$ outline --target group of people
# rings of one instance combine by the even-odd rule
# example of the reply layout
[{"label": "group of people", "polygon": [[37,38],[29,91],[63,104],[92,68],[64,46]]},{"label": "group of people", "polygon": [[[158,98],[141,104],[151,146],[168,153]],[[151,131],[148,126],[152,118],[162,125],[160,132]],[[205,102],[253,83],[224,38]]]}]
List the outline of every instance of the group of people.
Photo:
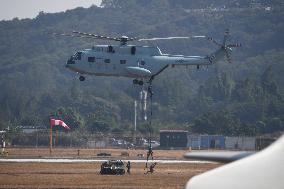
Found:
[{"label": "group of people", "polygon": [[151,158],[153,162],[154,157],[153,154],[153,150],[151,146],[151,145],[150,143],[148,148],[147,155],[147,159],[145,167],[147,169],[146,173],[143,174],[146,174],[151,173],[151,175],[154,171],[154,168],[157,164],[157,162],[152,163],[149,168],[149,171],[148,168],[148,164],[149,158]]},{"label": "group of people", "polygon": [[[148,170],[148,166],[147,168],[146,166],[147,170],[144,174],[152,173],[151,174],[154,172],[154,169],[157,164],[157,162],[155,162],[151,164]],[[126,165],[127,171],[128,174],[132,173],[130,172],[131,168],[131,164],[129,160]]]},{"label": "group of people", "polygon": [[[147,159],[146,164],[144,170],[147,169],[147,170],[144,174],[152,173],[151,174],[154,172],[154,169],[157,164],[157,162],[152,163],[149,167],[149,170],[148,167],[148,162],[150,158],[151,158],[153,162],[154,157],[153,156],[153,151],[151,146],[149,146],[147,153]],[[129,173],[130,175],[131,165],[130,161],[129,160],[126,165],[128,175]]]}]

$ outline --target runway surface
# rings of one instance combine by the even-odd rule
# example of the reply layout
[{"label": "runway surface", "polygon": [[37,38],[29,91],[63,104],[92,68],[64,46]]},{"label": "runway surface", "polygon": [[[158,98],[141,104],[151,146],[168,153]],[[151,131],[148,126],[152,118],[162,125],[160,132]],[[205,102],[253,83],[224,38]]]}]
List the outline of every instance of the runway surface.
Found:
[{"label": "runway surface", "polygon": [[[104,162],[109,160],[111,159],[77,159],[57,158],[37,158],[19,159],[13,158],[9,159],[7,158],[3,158],[5,159],[0,159],[0,162],[4,162],[6,163],[11,162],[26,163],[89,163]],[[154,161],[150,160],[147,162],[155,162],[163,164],[179,164],[183,163],[192,164],[206,164],[210,163],[214,164],[214,162],[204,161],[199,161],[179,160],[171,160],[155,159]],[[131,160],[123,159],[124,162],[129,161],[132,163],[145,163],[148,161],[144,160]]]}]

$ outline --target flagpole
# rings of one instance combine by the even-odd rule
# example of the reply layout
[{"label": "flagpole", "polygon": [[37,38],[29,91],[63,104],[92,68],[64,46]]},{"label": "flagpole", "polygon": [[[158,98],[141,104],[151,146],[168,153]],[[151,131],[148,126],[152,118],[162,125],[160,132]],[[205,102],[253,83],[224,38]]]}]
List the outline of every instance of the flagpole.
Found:
[{"label": "flagpole", "polygon": [[55,149],[58,142],[58,130],[56,128],[55,138],[54,147]]},{"label": "flagpole", "polygon": [[49,147],[50,155],[51,157],[52,149],[52,130],[51,117],[50,119],[50,142]]}]

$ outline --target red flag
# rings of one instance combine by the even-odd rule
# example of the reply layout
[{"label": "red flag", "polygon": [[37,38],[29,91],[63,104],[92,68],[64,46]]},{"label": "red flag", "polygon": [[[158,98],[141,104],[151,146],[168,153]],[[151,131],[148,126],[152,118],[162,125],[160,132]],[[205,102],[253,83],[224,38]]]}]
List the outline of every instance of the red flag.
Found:
[{"label": "red flag", "polygon": [[51,119],[50,118],[50,122],[51,126],[59,125],[65,128],[66,129],[70,129],[70,127],[65,123],[61,120]]}]

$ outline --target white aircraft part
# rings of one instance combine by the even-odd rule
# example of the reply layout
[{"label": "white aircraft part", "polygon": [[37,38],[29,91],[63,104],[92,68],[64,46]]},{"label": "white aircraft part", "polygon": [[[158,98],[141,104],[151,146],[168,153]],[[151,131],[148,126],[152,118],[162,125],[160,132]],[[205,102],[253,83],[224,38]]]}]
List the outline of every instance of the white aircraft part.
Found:
[{"label": "white aircraft part", "polygon": [[202,35],[200,36],[185,36],[179,37],[181,36],[167,37],[160,37],[154,38],[142,39],[138,39],[138,41],[151,41],[160,40],[164,40],[179,39],[184,39],[199,38],[206,38],[206,36],[202,36]]},{"label": "white aircraft part", "polygon": [[221,162],[230,162],[238,160],[253,154],[256,152],[250,151],[192,151],[194,152],[189,152],[184,155],[185,158],[199,160],[203,160]]},{"label": "white aircraft part", "polygon": [[138,67],[126,67],[127,72],[131,74],[132,75],[139,77],[149,77],[151,76],[151,72],[148,70],[144,68]]},{"label": "white aircraft part", "polygon": [[281,138],[269,147],[255,154],[250,156],[226,165],[212,170],[202,174],[194,177],[187,182],[186,188],[191,189],[233,189],[265,189],[269,188],[278,189],[283,189],[284,187],[284,134]]}]

